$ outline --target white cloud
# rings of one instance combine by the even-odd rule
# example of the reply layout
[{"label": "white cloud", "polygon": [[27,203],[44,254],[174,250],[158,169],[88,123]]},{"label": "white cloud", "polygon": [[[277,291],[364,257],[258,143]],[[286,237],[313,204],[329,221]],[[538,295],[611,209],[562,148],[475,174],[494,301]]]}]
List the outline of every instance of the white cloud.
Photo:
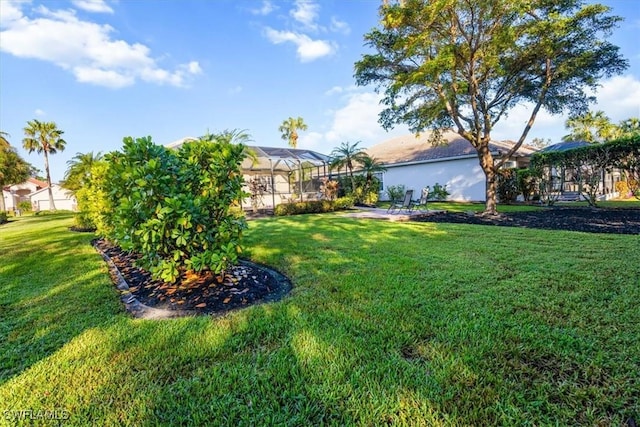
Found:
[{"label": "white cloud", "polygon": [[103,70],[94,68],[78,66],[74,68],[74,74],[79,82],[83,83],[87,83],[114,88],[119,88],[131,85],[134,83],[135,79],[131,76],[127,76],[111,70]]},{"label": "white cloud", "polygon": [[192,61],[187,64],[182,66],[181,67],[185,68],[188,73],[191,74],[195,75],[200,74],[202,73],[202,69],[197,61]]},{"label": "white cloud", "polygon": [[[598,100],[590,106],[590,110],[595,111],[602,110],[614,124],[631,117],[640,117],[640,79],[630,75],[617,76],[602,82],[600,89],[594,94]],[[569,114],[559,115],[552,115],[541,109],[531,130],[528,135],[527,140],[537,137],[545,139],[549,138],[554,142],[559,142],[568,132],[564,126]],[[509,116],[501,120],[495,128],[492,134],[493,138],[499,140],[507,139],[518,140],[533,108],[532,104],[524,104],[516,107],[509,112]]]},{"label": "white cloud", "polygon": [[112,8],[103,0],[72,0],[73,5],[79,8],[89,12],[100,13],[108,13],[112,14],[114,12]]},{"label": "white cloud", "polygon": [[265,30],[265,35],[272,43],[277,44],[287,42],[291,42],[297,46],[297,54],[302,62],[309,62],[322,57],[330,55],[335,52],[335,46],[329,42],[324,40],[312,40],[308,35],[287,31],[280,31],[267,27]]},{"label": "white cloud", "polygon": [[617,76],[603,82],[602,86],[595,94],[597,100],[595,105],[591,109],[596,111],[601,109],[615,123],[631,117],[640,117],[640,80],[632,75],[626,75],[624,76]]},{"label": "white cloud", "polygon": [[335,17],[331,17],[331,23],[330,27],[331,31],[336,32],[338,32],[347,35],[349,34],[351,30],[349,25],[345,22],[340,20]]},{"label": "white cloud", "polygon": [[265,0],[264,0],[261,7],[259,8],[254,9],[250,9],[250,12],[255,15],[260,15],[264,16],[268,15],[272,12],[277,8],[271,1]]},{"label": "white cloud", "polygon": [[8,2],[10,18],[3,17],[3,30],[0,34],[2,41],[0,49],[15,56],[25,58],[33,58],[53,63],[60,67],[73,73],[79,82],[88,83],[114,88],[118,88],[134,84],[138,80],[181,87],[187,85],[188,77],[202,72],[197,61],[179,65],[174,72],[159,67],[148,47],[139,43],[131,44],[123,40],[114,40],[110,35],[115,31],[111,26],[80,20],[73,10],[53,11],[43,6],[36,10],[37,17],[24,16],[19,9],[12,8],[14,4]]},{"label": "white cloud", "polygon": [[346,88],[343,100],[343,107],[330,112],[330,124],[325,132],[309,132],[300,136],[300,144],[301,148],[316,149],[322,152],[329,152],[343,142],[352,142],[361,141],[360,147],[369,147],[393,137],[408,134],[409,132],[406,126],[399,126],[388,132],[384,130],[378,122],[379,114],[383,108],[380,104],[381,95],[371,92],[356,91],[352,88]]},{"label": "white cloud", "polygon": [[308,0],[295,0],[295,8],[290,11],[290,14],[293,19],[302,24],[308,29],[313,30],[317,30],[318,28],[316,21],[318,17],[318,14],[320,7],[319,5]]},{"label": "white cloud", "polygon": [[22,18],[22,13],[20,9],[22,3],[26,3],[26,1],[2,1],[1,5],[0,22],[0,28],[8,27],[9,26],[16,21]]},{"label": "white cloud", "polygon": [[335,86],[325,92],[325,95],[329,96],[342,93],[344,92],[344,89],[340,86]]},{"label": "white cloud", "polygon": [[45,111],[44,111],[40,109],[36,109],[34,112],[35,115],[40,117],[46,115]]}]

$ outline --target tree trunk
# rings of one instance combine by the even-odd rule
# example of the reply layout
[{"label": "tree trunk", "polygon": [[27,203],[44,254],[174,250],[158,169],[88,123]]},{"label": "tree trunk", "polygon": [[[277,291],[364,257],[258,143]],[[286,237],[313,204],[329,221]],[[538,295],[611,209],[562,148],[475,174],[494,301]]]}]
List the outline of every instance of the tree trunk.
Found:
[{"label": "tree trunk", "polygon": [[52,185],[50,175],[49,165],[48,158],[48,153],[45,149],[44,151],[45,167],[47,176],[48,190],[49,200],[50,204],[49,209],[52,211],[56,211],[56,210],[53,197],[52,189]]},{"label": "tree trunk", "polygon": [[484,214],[491,215],[497,214],[496,192],[497,182],[496,178],[497,178],[496,172],[494,166],[494,160],[489,149],[488,144],[484,144],[478,148],[478,154],[481,168],[485,174],[486,180],[485,201],[486,199]]}]

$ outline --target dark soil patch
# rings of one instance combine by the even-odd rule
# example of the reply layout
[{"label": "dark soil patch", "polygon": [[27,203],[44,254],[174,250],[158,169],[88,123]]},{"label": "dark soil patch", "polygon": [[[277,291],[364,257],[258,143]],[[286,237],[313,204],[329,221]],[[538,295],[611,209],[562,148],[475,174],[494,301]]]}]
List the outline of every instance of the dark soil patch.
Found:
[{"label": "dark soil patch", "polygon": [[550,208],[527,212],[501,213],[496,216],[484,216],[479,214],[446,212],[430,214],[414,218],[415,221],[450,223],[461,223],[485,225],[520,227],[598,233],[629,234],[640,234],[640,209],[613,208],[561,207]]},{"label": "dark soil patch", "polygon": [[153,279],[150,273],[134,265],[139,258],[138,254],[122,251],[119,247],[101,239],[94,241],[94,246],[111,260],[128,286],[128,291],[137,301],[145,306],[177,312],[181,314],[218,314],[260,303],[279,300],[291,290],[291,283],[287,278],[273,269],[244,260],[221,275],[206,275],[183,277],[173,284]]}]

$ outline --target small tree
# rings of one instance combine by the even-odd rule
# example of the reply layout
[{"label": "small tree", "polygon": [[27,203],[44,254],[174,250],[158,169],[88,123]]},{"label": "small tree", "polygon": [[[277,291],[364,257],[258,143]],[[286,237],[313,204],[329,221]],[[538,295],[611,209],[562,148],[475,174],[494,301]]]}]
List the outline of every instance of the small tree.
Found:
[{"label": "small tree", "polygon": [[342,142],[340,146],[333,149],[331,153],[332,159],[330,165],[331,170],[339,169],[344,167],[349,175],[351,183],[350,184],[352,191],[355,192],[355,184],[353,178],[353,171],[356,164],[361,163],[366,156],[367,156],[363,148],[357,147],[361,141],[358,141],[352,144],[348,142]]},{"label": "small tree", "polygon": [[249,180],[248,185],[248,190],[249,190],[252,209],[254,213],[257,213],[260,206],[264,205],[263,199],[265,191],[267,190],[267,186],[258,176]]},{"label": "small tree", "polygon": [[365,153],[360,160],[360,165],[361,167],[360,172],[365,174],[366,182],[364,192],[368,193],[372,191],[379,192],[380,190],[380,181],[375,178],[375,174],[382,173],[387,170],[385,166],[374,157],[370,157],[369,155]]},{"label": "small tree", "polygon": [[332,201],[337,197],[339,184],[338,185],[338,181],[331,180],[327,177],[323,177],[319,179],[321,183],[320,188],[321,193],[323,198]]}]

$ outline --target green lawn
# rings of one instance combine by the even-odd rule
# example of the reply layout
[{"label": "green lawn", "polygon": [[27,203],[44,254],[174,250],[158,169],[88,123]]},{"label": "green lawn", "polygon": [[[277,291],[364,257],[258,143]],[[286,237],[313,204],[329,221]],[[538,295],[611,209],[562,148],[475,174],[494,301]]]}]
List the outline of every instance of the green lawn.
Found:
[{"label": "green lawn", "polygon": [[219,318],[201,317],[159,321],[131,319],[123,310],[100,257],[89,244],[92,235],[69,232],[70,215],[22,217],[0,227],[0,396],[1,424],[18,411],[64,410],[70,416],[65,425],[319,425],[621,425],[630,417],[640,420],[640,246],[639,236],[593,234],[451,224],[403,223],[346,218],[331,214],[254,220],[245,234],[246,256],[281,270],[293,280],[294,290],[279,303],[254,307]]}]

